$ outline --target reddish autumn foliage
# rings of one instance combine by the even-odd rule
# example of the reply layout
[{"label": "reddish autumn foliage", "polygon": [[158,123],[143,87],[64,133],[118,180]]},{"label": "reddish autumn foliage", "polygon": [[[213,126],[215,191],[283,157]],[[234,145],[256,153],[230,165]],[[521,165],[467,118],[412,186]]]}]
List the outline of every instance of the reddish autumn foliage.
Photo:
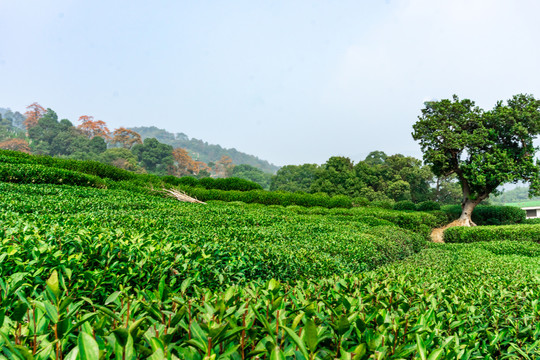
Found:
[{"label": "reddish autumn foliage", "polygon": [[182,148],[177,148],[173,150],[173,157],[175,161],[175,165],[172,166],[170,172],[171,174],[179,177],[189,175],[195,175],[199,174],[199,172],[204,170],[208,171],[212,170],[202,161],[197,161],[193,160],[186,149]]},{"label": "reddish autumn foliage", "polygon": [[35,102],[28,106],[27,107],[28,111],[23,114],[27,117],[26,118],[23,123],[27,130],[37,125],[39,120],[46,112],[46,110],[40,105],[36,102]]},{"label": "reddish autumn foliage", "polygon": [[132,130],[124,128],[125,127],[120,127],[113,132],[112,142],[116,144],[121,144],[122,147],[129,149],[136,144],[143,144],[140,134]]},{"label": "reddish autumn foliage", "polygon": [[234,165],[231,158],[225,155],[223,155],[221,159],[215,163],[214,170],[215,174],[219,177],[229,177],[232,173],[232,171],[234,167]]},{"label": "reddish autumn foliage", "polygon": [[173,169],[173,175],[178,176],[183,176],[191,174],[194,174],[195,169],[196,165],[194,161],[186,150],[182,148],[175,148],[172,153],[174,159],[176,163]]},{"label": "reddish autumn foliage", "polygon": [[206,171],[210,172],[211,170],[211,168],[205,163],[201,161],[195,161],[195,174],[197,174],[201,171]]},{"label": "reddish autumn foliage", "polygon": [[78,118],[81,123],[77,128],[87,135],[90,139],[96,136],[102,137],[106,139],[110,139],[110,131],[107,127],[105,122],[100,120],[92,120],[95,118],[92,116],[83,115]]},{"label": "reddish autumn foliage", "polygon": [[28,142],[26,141],[27,140],[14,138],[15,139],[10,139],[0,142],[0,149],[18,151],[30,154],[30,148]]}]

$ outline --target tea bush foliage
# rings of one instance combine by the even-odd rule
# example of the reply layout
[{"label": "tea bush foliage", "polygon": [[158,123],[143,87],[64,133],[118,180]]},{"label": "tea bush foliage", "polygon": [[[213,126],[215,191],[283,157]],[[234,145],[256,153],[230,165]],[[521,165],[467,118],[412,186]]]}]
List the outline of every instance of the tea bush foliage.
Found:
[{"label": "tea bush foliage", "polygon": [[156,189],[178,186],[189,194],[203,201],[213,200],[230,201],[240,201],[248,203],[258,203],[268,205],[289,205],[335,207],[341,207],[348,208],[352,207],[352,200],[346,196],[338,196],[330,197],[324,194],[307,194],[263,191],[259,184],[244,179],[236,178],[215,179],[211,178],[196,179],[192,177],[156,176],[151,174],[138,174],[109,165],[94,161],[86,161],[58,158],[47,156],[36,156],[14,151],[0,150],[0,181],[21,183],[68,184],[68,185],[109,187],[115,189],[126,189],[151,194]]},{"label": "tea bush foliage", "polygon": [[198,179],[193,177],[188,176],[179,178],[172,176],[164,176],[162,178],[165,182],[176,186],[199,187],[206,189],[215,189],[229,191],[234,190],[239,191],[262,190],[262,187],[258,184],[254,182],[236,177],[224,178],[210,178],[210,177]]},{"label": "tea bush foliage", "polygon": [[425,201],[418,204],[417,205],[417,210],[420,211],[433,211],[440,210],[441,208],[440,204],[434,201]]},{"label": "tea bush foliage", "polygon": [[3,164],[0,167],[0,181],[15,183],[30,184],[60,184],[95,187],[105,187],[105,182],[98,177],[81,173],[74,171],[66,170],[31,164]]},{"label": "tea bush foliage", "polygon": [[453,227],[449,228],[444,231],[444,241],[450,243],[462,243],[484,241],[531,241],[540,242],[540,225],[507,225],[505,226],[488,226],[466,227]]},{"label": "tea bush foliage", "polygon": [[400,211],[406,210],[413,211],[417,210],[417,208],[415,204],[412,201],[408,200],[402,200],[404,201],[399,201],[394,204],[393,207],[394,210],[402,210]]}]

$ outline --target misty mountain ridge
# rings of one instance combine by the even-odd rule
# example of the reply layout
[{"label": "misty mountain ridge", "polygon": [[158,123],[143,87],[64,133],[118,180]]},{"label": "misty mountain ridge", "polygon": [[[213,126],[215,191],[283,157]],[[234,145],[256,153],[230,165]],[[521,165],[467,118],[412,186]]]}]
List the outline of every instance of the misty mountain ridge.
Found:
[{"label": "misty mountain ridge", "polygon": [[219,161],[222,156],[229,156],[235,165],[246,164],[258,168],[267,173],[275,174],[279,167],[255,156],[239,151],[234,148],[224,148],[216,144],[210,144],[199,139],[189,138],[185,133],[172,133],[154,126],[148,127],[142,126],[140,127],[130,127],[130,129],[140,134],[143,139],[148,138],[156,138],[159,142],[173,146],[175,148],[185,148],[195,160],[202,161],[206,163]]}]

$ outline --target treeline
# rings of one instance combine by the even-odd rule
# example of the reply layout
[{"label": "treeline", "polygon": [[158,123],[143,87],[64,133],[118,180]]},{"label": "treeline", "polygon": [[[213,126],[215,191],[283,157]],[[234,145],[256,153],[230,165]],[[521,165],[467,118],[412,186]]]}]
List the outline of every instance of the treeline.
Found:
[{"label": "treeline", "polygon": [[454,177],[436,178],[428,166],[423,166],[421,160],[399,154],[388,156],[383,151],[373,151],[364,160],[355,164],[347,157],[332,157],[324,164],[320,166],[316,164],[290,165],[282,167],[272,179],[270,189],[276,191],[302,192],[309,193],[325,193],[332,196],[343,195],[354,198],[356,203],[371,202],[391,202],[411,201],[415,203],[421,203],[427,201],[436,201],[443,204],[459,203],[461,196],[461,188]]},{"label": "treeline", "polygon": [[[373,151],[362,161],[355,164],[347,157],[331,157],[325,164],[288,165],[280,168],[275,176],[249,164],[234,165],[233,159],[225,155],[215,162],[203,162],[188,149],[164,143],[164,141],[175,144],[199,142],[182,134],[172,134],[158,128],[120,128],[110,131],[106,123],[87,115],[80,116],[78,126],[66,119],[59,120],[57,114],[51,109],[46,110],[35,102],[24,115],[5,110],[0,111],[0,149],[16,150],[28,153],[80,160],[94,160],[137,173],[146,173],[164,176],[203,178],[207,177],[222,178],[235,177],[255,182],[266,190],[308,194],[341,195],[351,198],[356,205],[374,201],[390,208],[395,202],[410,201],[417,204],[429,201],[436,201],[441,204],[459,203],[461,199],[461,189],[455,178],[436,178],[428,166],[423,166],[421,160],[399,154],[388,156],[383,151]],[[145,137],[133,129],[142,129],[146,135],[153,134],[159,138]]]}]

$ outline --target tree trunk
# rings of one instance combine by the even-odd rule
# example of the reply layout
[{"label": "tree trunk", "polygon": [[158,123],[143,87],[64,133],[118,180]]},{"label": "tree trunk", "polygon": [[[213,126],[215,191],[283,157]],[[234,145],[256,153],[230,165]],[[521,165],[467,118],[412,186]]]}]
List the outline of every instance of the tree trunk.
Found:
[{"label": "tree trunk", "polygon": [[477,204],[482,200],[476,200],[474,201],[467,198],[465,198],[462,204],[462,213],[460,217],[456,221],[456,225],[459,226],[476,226],[476,224],[471,220],[472,213]]}]

